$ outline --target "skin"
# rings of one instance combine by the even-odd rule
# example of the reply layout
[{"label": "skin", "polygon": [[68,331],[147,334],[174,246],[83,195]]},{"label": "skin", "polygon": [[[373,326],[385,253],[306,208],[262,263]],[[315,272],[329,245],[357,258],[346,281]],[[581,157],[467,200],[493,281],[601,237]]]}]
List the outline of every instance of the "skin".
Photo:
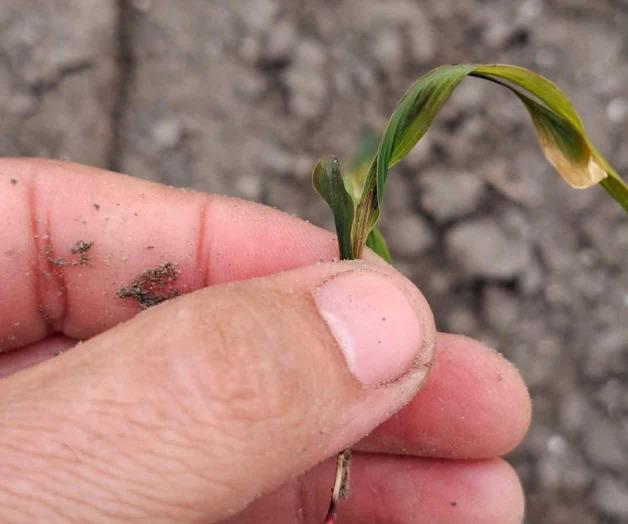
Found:
[{"label": "skin", "polygon": [[[435,332],[431,320],[426,333],[428,374],[416,370],[386,386],[365,389],[349,374],[333,337],[312,304],[312,291],[327,279],[346,271],[377,271],[415,295],[418,308],[430,319],[428,304],[408,281],[370,254],[367,262],[325,263],[338,255],[334,235],[287,215],[253,203],[175,189],[76,164],[28,159],[0,160],[0,283],[0,507],[1,522],[146,522],[321,523],[328,500],[335,452],[351,444],[357,450],[352,471],[352,497],[340,504],[341,523],[521,523],[524,497],[516,474],[500,457],[516,446],[524,436],[530,420],[530,398],[517,370],[497,353],[468,338]],[[116,291],[146,270],[167,262],[177,264],[179,297],[142,312],[134,300],[118,298]],[[79,240],[93,241],[87,265],[74,264],[70,249]]]}]

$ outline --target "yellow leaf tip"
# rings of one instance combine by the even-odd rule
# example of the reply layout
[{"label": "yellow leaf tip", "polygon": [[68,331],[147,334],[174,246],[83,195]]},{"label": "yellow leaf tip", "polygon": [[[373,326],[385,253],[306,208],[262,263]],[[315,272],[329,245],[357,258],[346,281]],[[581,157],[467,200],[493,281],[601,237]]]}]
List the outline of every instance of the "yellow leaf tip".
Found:
[{"label": "yellow leaf tip", "polygon": [[590,154],[587,161],[583,162],[573,162],[562,153],[554,144],[544,140],[540,140],[543,151],[548,161],[552,165],[567,184],[573,188],[580,189],[584,189],[592,186],[598,183],[607,177],[608,173],[595,157],[594,154]]}]

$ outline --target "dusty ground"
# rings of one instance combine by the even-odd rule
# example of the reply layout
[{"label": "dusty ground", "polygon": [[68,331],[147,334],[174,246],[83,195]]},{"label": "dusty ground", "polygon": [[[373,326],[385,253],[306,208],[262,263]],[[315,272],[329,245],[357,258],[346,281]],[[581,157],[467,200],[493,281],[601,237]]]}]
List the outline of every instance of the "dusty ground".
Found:
[{"label": "dusty ground", "polygon": [[[504,61],[529,66],[551,77],[570,94],[595,142],[625,177],[628,173],[628,8],[627,0],[390,0],[321,0],[125,1],[104,0],[1,2],[0,7],[0,154],[60,157],[121,170],[137,176],[262,201],[329,227],[329,213],[311,190],[308,178],[313,161],[325,151],[347,159],[366,132],[381,130],[397,98],[416,76],[439,63]],[[468,80],[418,149],[392,176],[386,199],[384,227],[399,267],[422,287],[435,309],[440,328],[473,335],[500,349],[519,366],[534,396],[535,422],[526,442],[511,457],[526,484],[529,523],[566,524],[618,523],[628,521],[628,222],[622,211],[599,190],[572,192],[549,169],[539,151],[525,113],[512,96],[480,81]]]}]

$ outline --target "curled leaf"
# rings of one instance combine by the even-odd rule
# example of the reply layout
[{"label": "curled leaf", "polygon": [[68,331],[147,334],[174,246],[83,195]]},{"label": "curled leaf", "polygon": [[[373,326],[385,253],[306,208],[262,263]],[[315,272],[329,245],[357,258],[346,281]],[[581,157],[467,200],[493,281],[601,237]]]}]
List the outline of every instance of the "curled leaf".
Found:
[{"label": "curled leaf", "polygon": [[319,163],[317,189],[334,210],[337,232],[342,243],[341,256],[360,257],[365,244],[381,246],[384,239],[379,232],[371,234],[379,217],[385,184],[390,168],[403,159],[423,136],[444,104],[463,79],[468,76],[482,78],[506,87],[518,97],[527,109],[533,123],[542,151],[549,162],[569,185],[576,188],[586,188],[599,183],[628,212],[628,186],[591,143],[584,130],[581,120],[569,100],[556,85],[542,76],[522,67],[496,64],[462,64],[438,67],[421,77],[407,90],[398,103],[379,142],[370,164],[365,162],[363,153],[344,179],[337,165]]},{"label": "curled leaf", "polygon": [[524,68],[512,66],[496,65],[476,66],[471,75],[493,81],[510,89],[524,104],[531,116],[542,149],[547,159],[568,184],[576,188],[584,188],[592,186],[608,176],[608,172],[600,166],[599,155],[593,147],[585,133],[581,120],[566,96],[551,81]]},{"label": "curled leaf", "polygon": [[351,240],[352,236],[351,232],[354,221],[354,211],[355,205],[352,197],[345,184],[337,157],[329,156],[319,160],[314,168],[312,177],[314,188],[328,204],[333,213],[339,246],[340,258],[346,260],[353,259]]},{"label": "curled leaf", "polygon": [[505,65],[493,65],[464,64],[443,66],[429,72],[417,80],[400,99],[389,121],[367,175],[356,210],[356,220],[352,244],[355,253],[359,253],[371,230],[377,221],[389,169],[405,157],[425,133],[444,104],[454,90],[466,76],[474,76],[500,84],[512,91],[522,102],[528,111],[535,127],[540,146],[549,162],[569,185],[578,188],[587,188],[599,182],[628,212],[628,186],[595,148],[587,137],[580,119],[570,102],[557,86],[544,77],[522,67]]}]

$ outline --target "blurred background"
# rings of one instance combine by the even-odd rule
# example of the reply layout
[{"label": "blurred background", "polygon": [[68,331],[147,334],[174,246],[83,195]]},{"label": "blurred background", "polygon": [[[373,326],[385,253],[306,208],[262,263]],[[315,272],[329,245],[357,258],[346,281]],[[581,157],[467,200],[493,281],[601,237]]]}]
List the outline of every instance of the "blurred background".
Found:
[{"label": "blurred background", "polygon": [[[569,94],[594,142],[625,178],[628,171],[628,0],[212,0],[66,0],[0,0],[0,154],[64,158],[116,170],[161,182],[257,200],[330,228],[330,213],[310,187],[310,170],[321,153],[335,153],[346,162],[368,134],[381,132],[399,96],[417,76],[440,63],[505,62],[527,66],[553,79]],[[501,351],[520,368],[534,399],[534,423],[525,443],[510,456],[524,481],[528,503],[528,524],[628,523],[628,222],[622,210],[599,189],[572,191],[555,175],[542,157],[524,108],[502,88],[474,79],[466,79],[415,152],[391,174],[384,205],[383,226],[398,267],[418,284],[433,305],[439,328],[475,336]]]}]

